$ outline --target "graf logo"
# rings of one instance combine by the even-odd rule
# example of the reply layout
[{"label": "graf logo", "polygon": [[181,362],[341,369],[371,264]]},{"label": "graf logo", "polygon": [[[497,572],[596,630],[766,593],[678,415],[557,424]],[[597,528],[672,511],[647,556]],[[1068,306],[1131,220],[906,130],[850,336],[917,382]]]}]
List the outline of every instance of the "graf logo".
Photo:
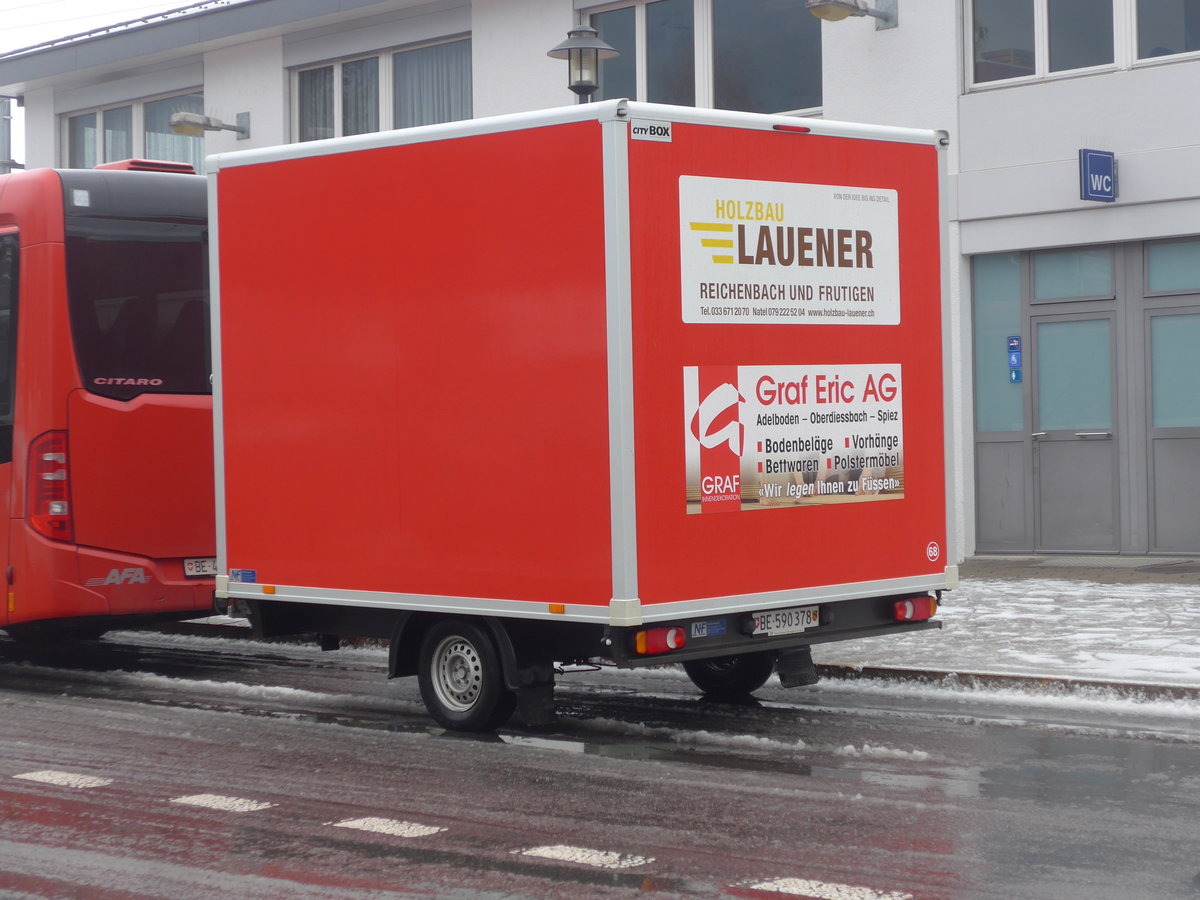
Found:
[{"label": "graf logo", "polygon": [[704,449],[713,449],[726,442],[733,455],[741,457],[743,449],[745,428],[740,419],[740,403],[746,402],[735,386],[727,382],[717,387],[700,402],[690,424],[691,433]]},{"label": "graf logo", "polygon": [[140,567],[123,568],[112,568],[105,578],[92,578],[85,581],[86,586],[93,587],[97,586],[145,584],[149,583],[149,579],[144,568]]}]

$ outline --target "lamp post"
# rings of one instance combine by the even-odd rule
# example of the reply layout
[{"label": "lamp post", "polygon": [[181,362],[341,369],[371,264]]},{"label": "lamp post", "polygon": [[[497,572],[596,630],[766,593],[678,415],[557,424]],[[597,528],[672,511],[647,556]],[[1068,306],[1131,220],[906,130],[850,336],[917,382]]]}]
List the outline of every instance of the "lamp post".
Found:
[{"label": "lamp post", "polygon": [[239,141],[250,137],[250,117],[248,112],[237,114],[237,124],[232,125],[223,122],[219,119],[192,112],[180,111],[172,114],[169,120],[169,126],[174,133],[189,136],[200,136],[206,131],[228,130],[237,133]]},{"label": "lamp post", "polygon": [[552,58],[568,60],[568,87],[581,98],[581,102],[590,102],[592,94],[598,89],[598,69],[600,60],[612,58],[618,56],[619,52],[598,37],[597,29],[587,26],[579,26],[568,31],[568,38],[550,50],[547,55]]},{"label": "lamp post", "polygon": [[898,21],[897,0],[876,0],[874,7],[867,6],[867,0],[806,0],[805,5],[811,14],[825,21],[836,22],[851,16],[869,16],[876,19],[876,29],[881,30],[897,27]]}]

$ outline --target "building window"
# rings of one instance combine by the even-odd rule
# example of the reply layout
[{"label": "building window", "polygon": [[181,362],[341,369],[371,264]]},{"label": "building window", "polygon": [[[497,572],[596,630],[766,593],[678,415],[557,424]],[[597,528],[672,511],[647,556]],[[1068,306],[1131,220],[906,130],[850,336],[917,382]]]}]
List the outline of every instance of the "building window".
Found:
[{"label": "building window", "polygon": [[1170,294],[1200,291],[1200,239],[1188,239],[1158,242],[1145,245],[1146,294]]},{"label": "building window", "polygon": [[91,168],[100,163],[139,157],[191,164],[198,172],[202,171],[204,148],[203,137],[179,136],[169,129],[169,118],[178,111],[203,113],[203,93],[197,91],[145,100],[68,115],[65,122],[66,164],[68,168]]},{"label": "building window", "polygon": [[622,55],[602,62],[597,99],[629,98],[643,101],[775,113],[817,109],[821,104],[821,23],[792,0],[640,0],[636,3],[598,9],[590,15],[590,23]]},{"label": "building window", "polygon": [[968,13],[971,81],[975,86],[1021,79],[1031,80],[1060,74],[1128,68],[1163,57],[1200,52],[1200,0],[963,0]]},{"label": "building window", "polygon": [[1048,68],[1050,72],[1057,72],[1112,65],[1114,60],[1112,0],[1047,0]]},{"label": "building window", "polygon": [[304,68],[294,73],[295,117],[293,132],[299,142],[465,119],[472,115],[471,90],[471,40],[462,39]]},{"label": "building window", "polygon": [[976,84],[1112,65],[1114,61],[1113,0],[973,0],[971,7],[973,62],[973,80]]},{"label": "building window", "polygon": [[1137,31],[1138,59],[1146,59],[1200,50],[1200,0],[1137,0]]},{"label": "building window", "polygon": [[471,87],[471,43],[468,39],[392,53],[394,109],[392,127],[398,128],[468,119],[472,116]]}]

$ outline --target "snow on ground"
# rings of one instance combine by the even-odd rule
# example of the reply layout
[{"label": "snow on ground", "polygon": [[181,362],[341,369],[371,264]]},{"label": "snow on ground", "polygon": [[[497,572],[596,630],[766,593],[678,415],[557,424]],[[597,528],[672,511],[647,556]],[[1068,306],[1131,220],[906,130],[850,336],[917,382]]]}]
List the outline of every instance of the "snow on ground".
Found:
[{"label": "snow on ground", "polygon": [[1108,584],[1050,579],[964,581],[958,589],[943,595],[943,629],[900,637],[889,636],[813,646],[817,663],[862,667],[874,666],[1055,677],[1193,687],[1200,687],[1200,589],[1192,585],[1154,584]]}]

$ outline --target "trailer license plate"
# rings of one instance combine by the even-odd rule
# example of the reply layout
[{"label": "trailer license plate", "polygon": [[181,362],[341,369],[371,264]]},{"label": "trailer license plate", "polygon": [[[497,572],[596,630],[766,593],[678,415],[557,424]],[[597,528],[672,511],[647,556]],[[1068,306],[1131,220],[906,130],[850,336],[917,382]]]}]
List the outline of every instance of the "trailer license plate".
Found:
[{"label": "trailer license plate", "polygon": [[184,568],[184,573],[186,577],[209,577],[217,575],[217,566],[215,557],[207,558],[186,558],[183,560]]},{"label": "trailer license plate", "polygon": [[801,632],[819,625],[819,606],[809,606],[754,613],[753,618],[754,625],[752,635],[783,635]]}]

